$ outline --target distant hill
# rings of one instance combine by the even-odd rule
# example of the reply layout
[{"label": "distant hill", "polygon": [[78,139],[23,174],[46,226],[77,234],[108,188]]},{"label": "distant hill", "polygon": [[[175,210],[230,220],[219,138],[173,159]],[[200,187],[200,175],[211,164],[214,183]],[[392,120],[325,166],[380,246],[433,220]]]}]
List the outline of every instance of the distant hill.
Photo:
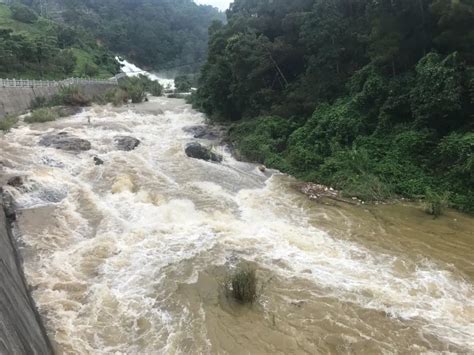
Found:
[{"label": "distant hill", "polygon": [[209,6],[198,5],[191,0],[22,0],[22,2],[43,16],[62,22],[81,34],[81,37],[105,46],[111,50],[126,57],[130,60],[149,69],[159,70],[176,68],[180,71],[195,71],[206,60],[208,33],[208,29],[211,23],[216,20],[225,21],[225,15],[216,8]]}]

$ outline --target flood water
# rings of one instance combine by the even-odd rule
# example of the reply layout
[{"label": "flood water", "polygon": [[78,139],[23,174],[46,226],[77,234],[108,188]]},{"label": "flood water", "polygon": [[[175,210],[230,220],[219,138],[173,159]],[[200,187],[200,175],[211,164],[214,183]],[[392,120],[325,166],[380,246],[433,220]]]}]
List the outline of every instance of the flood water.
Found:
[{"label": "flood water", "polygon": [[[184,146],[195,139],[182,128],[204,123],[204,118],[179,99],[153,98],[150,102],[130,108],[92,107],[75,116],[46,124],[21,126],[0,138],[0,160],[5,174],[26,176],[25,186],[19,189],[9,188],[21,210],[17,234],[21,241],[27,277],[51,338],[59,354],[313,354],[321,353],[362,354],[396,353],[413,354],[436,352],[470,353],[474,348],[474,218],[451,211],[437,220],[429,217],[416,205],[355,206],[341,203],[316,203],[295,190],[296,180],[276,172],[261,172],[255,165],[238,162],[222,147],[216,147],[225,157],[221,165],[185,157]],[[243,263],[257,268],[261,294],[254,306],[240,306],[227,299],[220,290],[227,273]],[[39,146],[38,141],[46,132],[68,132],[91,142],[93,150],[75,153]],[[118,135],[129,135],[140,139],[141,144],[131,152],[117,151],[113,138]],[[96,167],[93,156],[99,156],[105,163]]]}]

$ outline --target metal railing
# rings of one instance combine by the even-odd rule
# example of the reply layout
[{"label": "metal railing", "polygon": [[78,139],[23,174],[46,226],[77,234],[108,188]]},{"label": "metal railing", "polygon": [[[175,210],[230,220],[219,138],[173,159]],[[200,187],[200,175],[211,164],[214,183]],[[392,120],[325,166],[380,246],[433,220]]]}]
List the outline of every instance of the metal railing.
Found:
[{"label": "metal railing", "polygon": [[65,86],[79,84],[100,84],[117,85],[118,83],[117,78],[116,77],[109,79],[93,79],[75,78],[71,78],[59,81],[41,80],[15,79],[0,79],[0,87],[18,87],[23,88],[46,87]]}]

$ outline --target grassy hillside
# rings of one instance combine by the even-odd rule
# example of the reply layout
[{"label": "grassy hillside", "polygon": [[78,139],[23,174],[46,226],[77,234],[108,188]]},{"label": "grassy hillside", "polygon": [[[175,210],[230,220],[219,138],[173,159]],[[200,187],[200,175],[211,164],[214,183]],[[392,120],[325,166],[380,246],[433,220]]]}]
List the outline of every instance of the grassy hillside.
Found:
[{"label": "grassy hillside", "polygon": [[107,78],[113,76],[118,70],[114,57],[109,51],[70,27],[40,16],[30,9],[20,5],[8,6],[0,3],[0,77],[7,78],[54,79],[59,79],[73,76],[84,77],[98,77]]}]

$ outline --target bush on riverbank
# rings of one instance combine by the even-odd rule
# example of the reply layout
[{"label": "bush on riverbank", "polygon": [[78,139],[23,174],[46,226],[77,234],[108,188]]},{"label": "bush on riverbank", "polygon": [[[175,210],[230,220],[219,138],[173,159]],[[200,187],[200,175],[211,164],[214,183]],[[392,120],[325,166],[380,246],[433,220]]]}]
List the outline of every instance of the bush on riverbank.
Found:
[{"label": "bush on riverbank", "polygon": [[91,100],[86,97],[81,91],[79,87],[74,85],[70,85],[72,86],[67,86],[63,87],[57,95],[51,100],[52,104],[56,105],[77,106],[87,106],[91,104]]},{"label": "bush on riverbank", "polygon": [[18,122],[18,116],[8,115],[6,117],[2,118],[0,118],[0,131],[7,132]]},{"label": "bush on riverbank", "polygon": [[137,76],[139,77],[131,77],[120,80],[120,88],[127,92],[128,96],[132,101],[132,103],[139,103],[144,101],[146,97],[147,92],[154,96],[162,96],[163,88],[159,82],[150,79],[146,76],[142,75]]},{"label": "bush on riverbank", "polygon": [[40,109],[33,110],[29,116],[25,117],[24,121],[27,123],[43,123],[47,122],[54,121],[60,117],[60,116],[57,111],[51,108],[38,108]]}]

